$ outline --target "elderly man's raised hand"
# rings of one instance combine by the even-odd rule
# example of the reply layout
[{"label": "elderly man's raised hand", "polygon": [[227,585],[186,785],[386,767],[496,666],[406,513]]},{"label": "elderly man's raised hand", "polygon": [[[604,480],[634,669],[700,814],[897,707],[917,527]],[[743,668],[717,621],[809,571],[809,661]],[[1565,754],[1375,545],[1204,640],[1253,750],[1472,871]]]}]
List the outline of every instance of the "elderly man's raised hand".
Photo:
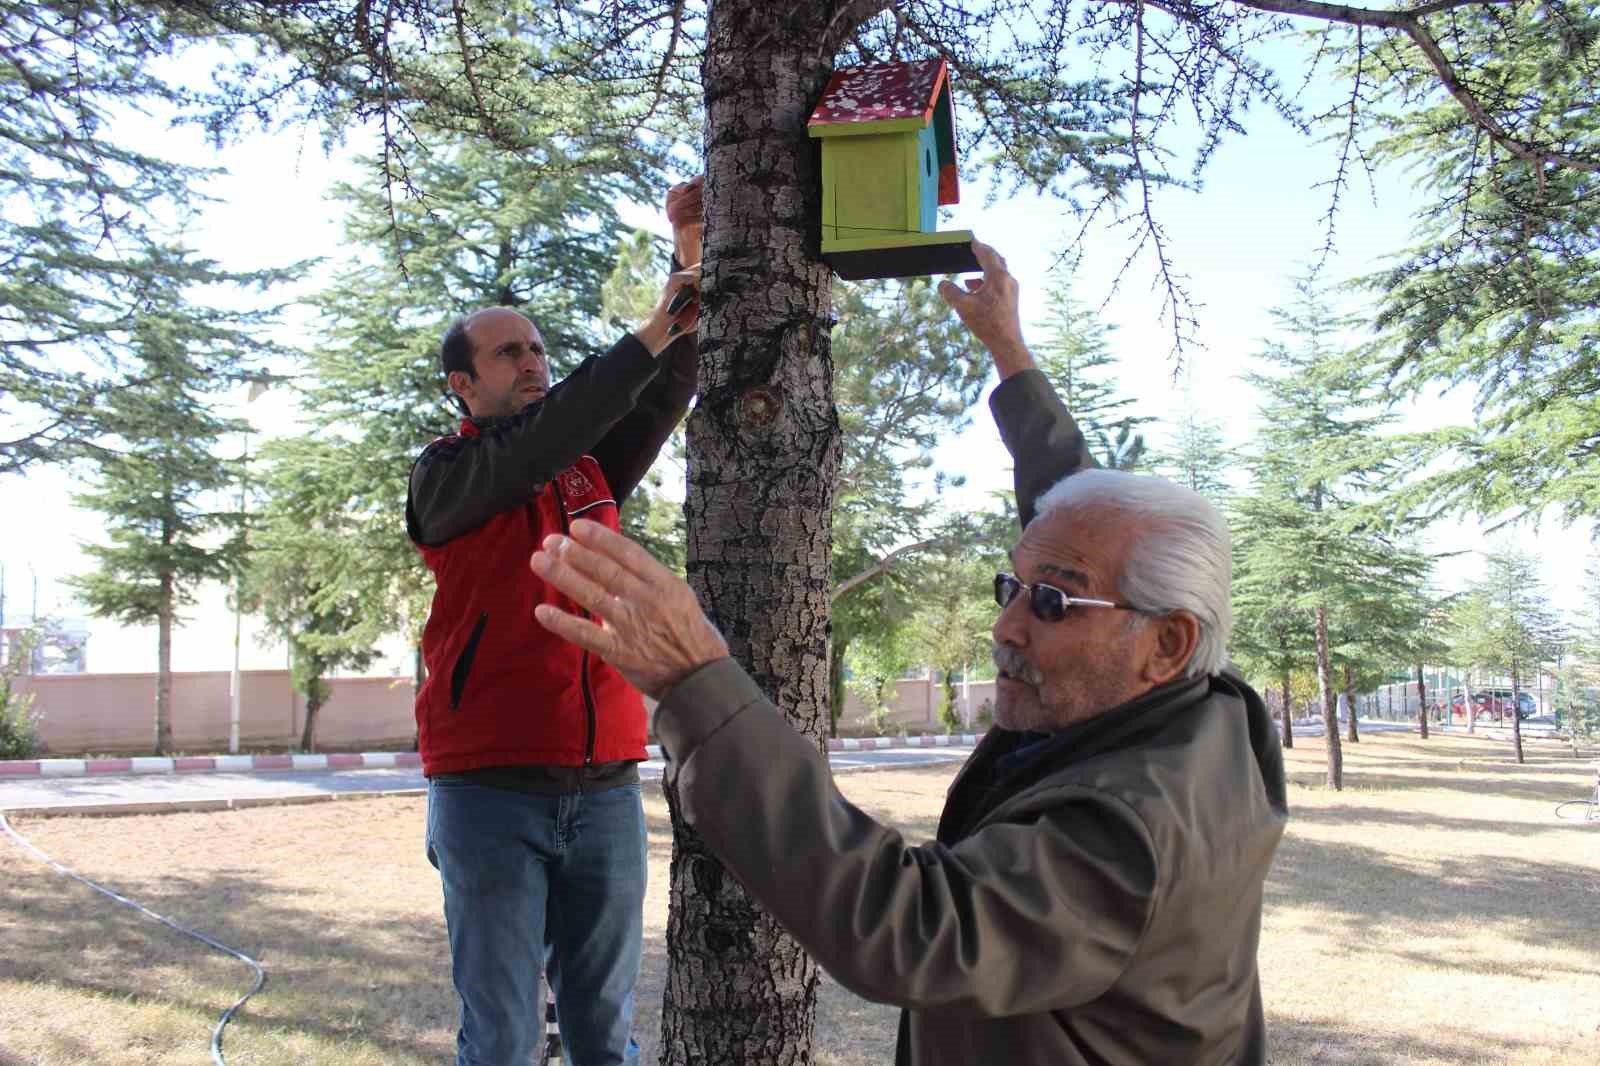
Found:
[{"label": "elderly man's raised hand", "polygon": [[597,523],[582,519],[573,522],[569,536],[551,535],[529,561],[534,572],[578,603],[594,620],[582,618],[545,603],[534,608],[537,621],[555,634],[605,659],[636,688],[658,700],[697,668],[729,655],[725,640],[703,613],[691,588],[634,541]]},{"label": "elderly man's raised hand", "polygon": [[971,247],[984,273],[983,279],[965,279],[965,290],[950,281],[942,281],[938,288],[940,295],[957,313],[963,322],[992,354],[999,375],[1002,380],[1035,365],[1022,337],[1019,308],[1019,289],[1016,279],[1008,272],[1004,258],[992,247],[974,239]]}]

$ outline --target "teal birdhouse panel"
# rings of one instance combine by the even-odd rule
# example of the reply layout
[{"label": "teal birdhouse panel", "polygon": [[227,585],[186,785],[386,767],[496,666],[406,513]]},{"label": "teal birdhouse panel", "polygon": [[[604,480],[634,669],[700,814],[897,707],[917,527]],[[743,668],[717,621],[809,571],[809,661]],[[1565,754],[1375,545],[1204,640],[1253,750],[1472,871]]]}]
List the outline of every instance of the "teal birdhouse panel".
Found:
[{"label": "teal birdhouse panel", "polygon": [[938,150],[935,124],[930,124],[917,133],[917,148],[920,164],[918,178],[919,228],[921,232],[930,233],[936,231],[939,184],[938,175]]}]

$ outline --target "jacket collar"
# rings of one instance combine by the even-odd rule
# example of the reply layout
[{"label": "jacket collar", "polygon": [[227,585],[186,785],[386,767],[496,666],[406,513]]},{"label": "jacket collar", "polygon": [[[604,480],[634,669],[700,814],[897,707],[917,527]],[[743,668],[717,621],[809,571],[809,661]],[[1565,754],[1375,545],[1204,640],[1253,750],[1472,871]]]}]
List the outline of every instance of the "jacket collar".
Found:
[{"label": "jacket collar", "polygon": [[[1106,752],[1131,746],[1165,728],[1173,717],[1202,701],[1209,693],[1214,677],[1202,676],[1168,683],[1094,717],[1047,735],[994,728],[984,737],[951,786],[938,830],[938,840],[949,844],[962,837],[980,817],[1007,796],[1013,795],[1050,773]],[[1008,756],[1019,756],[1008,765],[1004,761]]]}]

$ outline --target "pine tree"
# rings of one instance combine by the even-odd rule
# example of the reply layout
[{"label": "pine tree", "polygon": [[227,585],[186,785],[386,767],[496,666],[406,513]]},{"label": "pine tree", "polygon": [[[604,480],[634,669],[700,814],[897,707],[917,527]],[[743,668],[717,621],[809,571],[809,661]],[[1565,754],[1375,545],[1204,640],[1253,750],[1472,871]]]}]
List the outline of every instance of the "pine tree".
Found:
[{"label": "pine tree", "polygon": [[[1261,656],[1272,654],[1272,631],[1301,613],[1305,626],[1299,641],[1280,640],[1279,650],[1310,640],[1319,681],[1330,788],[1342,789],[1342,756],[1336,712],[1336,691],[1356,680],[1341,678],[1340,635],[1356,631],[1355,619],[1388,587],[1403,586],[1413,561],[1378,533],[1355,524],[1360,504],[1389,468],[1374,438],[1391,417],[1379,412],[1367,381],[1343,355],[1340,336],[1350,323],[1330,309],[1327,296],[1309,278],[1298,281],[1293,302],[1272,312],[1283,338],[1267,344],[1260,357],[1279,373],[1250,375],[1249,381],[1267,398],[1262,410],[1263,424],[1250,464],[1255,487],[1235,505],[1241,542],[1236,581],[1246,594],[1241,600],[1241,629]],[[1353,705],[1350,714],[1351,736],[1357,736]]]},{"label": "pine tree", "polygon": [[[214,454],[225,436],[245,430],[246,422],[217,415],[211,407],[219,393],[261,373],[256,362],[269,351],[248,332],[259,316],[221,314],[190,305],[170,276],[140,285],[141,314],[131,331],[130,383],[104,397],[102,417],[115,433],[94,443],[94,487],[74,496],[77,504],[103,513],[110,543],[85,547],[97,569],[70,582],[91,613],[131,624],[155,624],[158,631],[156,700],[152,743],[157,754],[172,751],[171,690],[172,633],[182,608],[193,603],[193,592],[203,581],[228,579],[242,563],[241,516],[225,495],[239,473]],[[175,252],[180,267],[214,271],[211,264],[188,264]]]},{"label": "pine tree", "polygon": [[1144,437],[1136,428],[1156,420],[1150,416],[1137,416],[1127,411],[1135,402],[1133,397],[1121,395],[1110,379],[1118,362],[1110,347],[1108,337],[1115,327],[1104,324],[1096,313],[1079,305],[1072,297],[1069,280],[1058,276],[1049,292],[1041,339],[1033,346],[1037,363],[1077,422],[1098,462],[1109,469],[1130,470],[1142,467],[1146,448]]},{"label": "pine tree", "polygon": [[305,713],[299,750],[313,752],[320,711],[328,696],[327,676],[339,669],[362,670],[373,662],[385,621],[411,607],[409,597],[381,609],[361,597],[374,588],[396,596],[401,588],[385,575],[372,572],[394,555],[384,545],[371,543],[372,523],[359,511],[329,512],[325,502],[343,493],[354,495],[351,485],[326,482],[351,472],[350,458],[338,442],[305,438],[271,442],[263,487],[265,505],[252,519],[248,574],[248,594],[251,607],[263,615],[267,633],[285,642],[289,649],[292,685],[304,697]]},{"label": "pine tree", "polygon": [[1450,426],[1413,435],[1420,475],[1391,496],[1391,507],[1401,515],[1467,511],[1486,516],[1530,516],[1553,508],[1569,520],[1600,514],[1600,469],[1595,460],[1600,420],[1593,398],[1600,385],[1600,352],[1594,343],[1594,309],[1600,300],[1600,108],[1594,88],[1600,81],[1600,13],[1589,3],[1462,7],[1439,27],[1457,68],[1475,71],[1459,84],[1499,123],[1488,129],[1448,95],[1427,92],[1437,63],[1404,38],[1392,39],[1366,58],[1390,72],[1359,112],[1357,122],[1375,138],[1375,159],[1410,165],[1426,196],[1410,247],[1365,282],[1377,302],[1380,342],[1371,353],[1375,368],[1388,378],[1399,399],[1457,386],[1473,389],[1470,415]]},{"label": "pine tree", "polygon": [[149,115],[151,121],[191,114],[215,100],[204,91],[177,87],[155,72],[183,49],[187,19],[142,5],[49,0],[0,5],[0,245],[7,251],[0,286],[0,474],[20,471],[32,463],[112,458],[102,435],[117,432],[118,391],[141,388],[148,355],[142,330],[147,294],[154,289],[204,289],[230,280],[215,264],[171,252],[171,239],[189,224],[209,171],[178,165],[153,153],[127,117]]},{"label": "pine tree", "polygon": [[1233,532],[1234,575],[1232,589],[1234,624],[1229,653],[1248,676],[1267,679],[1277,685],[1282,708],[1281,739],[1284,748],[1294,747],[1291,688],[1294,673],[1315,657],[1313,612],[1299,605],[1307,593],[1307,579],[1296,553],[1305,540],[1306,516],[1286,486],[1261,480],[1253,493],[1240,496],[1230,505],[1229,522]]},{"label": "pine tree", "polygon": [[1169,448],[1147,457],[1147,466],[1163,476],[1194,491],[1218,504],[1225,502],[1231,490],[1227,475],[1236,458],[1227,446],[1220,420],[1203,418],[1191,401],[1181,412],[1174,426],[1173,438]]},{"label": "pine tree", "polygon": [[1538,671],[1542,663],[1555,657],[1563,633],[1558,618],[1549,606],[1538,573],[1537,561],[1529,554],[1505,546],[1485,554],[1486,575],[1472,584],[1468,596],[1455,614],[1454,648],[1458,662],[1488,668],[1509,676],[1512,690],[1511,716],[1513,745],[1518,763],[1525,762],[1520,724],[1522,685],[1530,670]]}]

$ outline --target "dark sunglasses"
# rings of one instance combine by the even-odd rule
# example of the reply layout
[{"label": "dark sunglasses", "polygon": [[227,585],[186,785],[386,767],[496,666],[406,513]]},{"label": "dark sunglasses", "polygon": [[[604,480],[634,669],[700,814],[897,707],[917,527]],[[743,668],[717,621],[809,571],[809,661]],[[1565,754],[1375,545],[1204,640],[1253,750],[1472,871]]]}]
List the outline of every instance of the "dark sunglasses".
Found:
[{"label": "dark sunglasses", "polygon": [[1029,592],[1028,605],[1034,617],[1044,622],[1052,623],[1062,621],[1073,607],[1096,607],[1143,612],[1131,605],[1106,600],[1075,597],[1052,585],[1024,583],[1011,573],[996,573],[994,580],[994,597],[998,606],[1004,609],[1025,589]]}]

